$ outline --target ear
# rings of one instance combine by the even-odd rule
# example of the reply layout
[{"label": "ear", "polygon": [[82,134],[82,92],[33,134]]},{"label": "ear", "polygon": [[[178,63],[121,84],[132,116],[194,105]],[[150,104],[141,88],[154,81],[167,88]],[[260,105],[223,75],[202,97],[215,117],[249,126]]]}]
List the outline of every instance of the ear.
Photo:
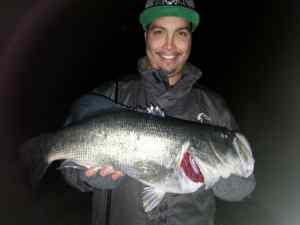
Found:
[{"label": "ear", "polygon": [[145,31],[144,34],[145,42],[147,39],[147,31]]}]

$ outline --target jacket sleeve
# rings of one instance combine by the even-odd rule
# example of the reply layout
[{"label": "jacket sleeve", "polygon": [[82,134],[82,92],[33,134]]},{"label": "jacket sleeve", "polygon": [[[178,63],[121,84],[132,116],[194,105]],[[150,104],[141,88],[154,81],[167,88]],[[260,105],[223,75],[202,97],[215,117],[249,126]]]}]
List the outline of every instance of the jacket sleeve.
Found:
[{"label": "jacket sleeve", "polygon": [[[63,165],[62,173],[67,183],[83,192],[92,191],[95,189],[112,189],[117,187],[121,183],[122,177],[116,181],[112,180],[111,176],[104,177],[97,175],[90,177],[85,176],[84,172],[86,168],[78,169],[78,165],[72,165],[72,162],[68,162]],[[112,107],[104,100],[108,96],[97,94],[91,94],[89,95],[85,95],[80,98],[76,101],[74,103],[71,107],[71,109],[64,126],[67,126],[75,122],[77,122],[102,110]],[[108,94],[108,89],[106,91]]]},{"label": "jacket sleeve", "polygon": [[240,201],[251,194],[253,191],[256,185],[256,183],[254,175],[253,174],[248,177],[249,178],[244,178],[233,175],[226,179],[221,178],[216,184],[213,188],[214,194],[219,198],[226,201]]},{"label": "jacket sleeve", "polygon": [[[251,194],[255,188],[256,182],[254,174],[253,174],[247,178],[240,177],[235,175],[232,175],[226,179],[221,178],[212,188],[215,195],[219,198],[226,201],[240,201]],[[210,113],[213,117],[215,124],[228,128],[228,129],[238,131],[239,129],[238,125],[234,117],[222,97],[213,94],[208,97],[210,102],[211,107],[213,105],[210,109]]]}]

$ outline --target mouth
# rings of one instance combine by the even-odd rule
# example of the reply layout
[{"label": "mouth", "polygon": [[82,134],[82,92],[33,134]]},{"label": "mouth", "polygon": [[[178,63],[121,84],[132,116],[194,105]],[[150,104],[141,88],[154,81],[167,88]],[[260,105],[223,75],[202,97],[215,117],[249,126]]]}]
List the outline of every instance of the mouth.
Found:
[{"label": "mouth", "polygon": [[169,62],[173,61],[177,61],[176,60],[179,54],[178,53],[166,54],[162,53],[158,53],[158,55],[161,59],[161,60]]},{"label": "mouth", "polygon": [[199,168],[196,163],[193,159],[190,153],[191,152],[187,152],[189,151],[185,152],[182,158],[180,166],[183,170],[186,176],[192,180],[192,181],[197,183],[201,182],[202,183],[204,182],[204,178]]},{"label": "mouth", "polygon": [[160,57],[166,60],[171,60],[175,59],[176,56],[174,55],[160,55]]},{"label": "mouth", "polygon": [[238,133],[237,132],[236,137],[233,142],[235,148],[239,156],[239,160],[241,163],[241,173],[247,177],[251,175],[253,172],[254,168],[254,164],[255,162],[253,157],[251,148],[249,143],[245,137],[244,135]]}]

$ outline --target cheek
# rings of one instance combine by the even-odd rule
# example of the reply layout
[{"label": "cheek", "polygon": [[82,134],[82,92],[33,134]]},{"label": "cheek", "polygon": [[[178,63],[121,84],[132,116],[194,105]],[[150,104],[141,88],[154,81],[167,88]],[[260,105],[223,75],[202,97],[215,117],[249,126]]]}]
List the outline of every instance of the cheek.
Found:
[{"label": "cheek", "polygon": [[191,43],[186,41],[180,41],[182,40],[178,41],[177,48],[178,50],[185,54],[189,54],[191,47]]},{"label": "cheek", "polygon": [[147,45],[149,50],[153,51],[161,49],[164,45],[164,38],[162,37],[154,37],[150,35],[149,36],[149,37],[147,41]]},{"label": "cheek", "polygon": [[162,42],[160,41],[151,41],[153,42],[148,42],[148,49],[151,51],[155,51],[160,49],[162,45]]}]

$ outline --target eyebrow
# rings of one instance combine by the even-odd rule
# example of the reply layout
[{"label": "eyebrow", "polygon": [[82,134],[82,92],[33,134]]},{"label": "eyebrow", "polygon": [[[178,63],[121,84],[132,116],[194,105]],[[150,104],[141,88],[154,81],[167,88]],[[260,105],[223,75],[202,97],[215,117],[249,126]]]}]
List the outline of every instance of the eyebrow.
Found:
[{"label": "eyebrow", "polygon": [[186,30],[190,32],[191,30],[190,26],[187,26],[177,29],[177,31],[182,30]]},{"label": "eyebrow", "polygon": [[[162,26],[156,25],[151,25],[148,30],[159,29],[167,30],[166,29],[166,28]],[[187,26],[181,27],[176,29],[176,31],[185,30],[189,31],[190,33],[191,29],[189,25]]]}]

